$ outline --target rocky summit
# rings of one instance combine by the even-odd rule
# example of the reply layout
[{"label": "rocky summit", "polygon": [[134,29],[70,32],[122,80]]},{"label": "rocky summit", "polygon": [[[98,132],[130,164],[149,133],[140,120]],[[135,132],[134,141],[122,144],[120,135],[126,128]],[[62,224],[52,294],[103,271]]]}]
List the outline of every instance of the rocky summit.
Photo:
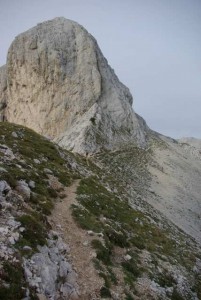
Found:
[{"label": "rocky summit", "polygon": [[148,129],[144,121],[133,112],[132,105],[132,97],[128,89],[118,79],[101,52],[95,39],[81,26],[75,22],[61,18],[56,19],[42,23],[15,38],[8,52],[7,65],[0,70],[0,91],[1,117],[8,121],[23,125],[33,129],[37,132],[49,137],[67,149],[82,153],[91,153],[96,152],[103,148],[114,149],[129,142],[136,143],[140,146],[146,146],[146,134]]},{"label": "rocky summit", "polygon": [[17,37],[10,47],[6,65],[0,68],[0,300],[98,300],[102,299],[125,300],[201,300],[201,184],[201,141],[193,138],[171,139],[149,129],[144,120],[132,110],[132,97],[128,89],[120,82],[102,54],[95,39],[81,26],[74,22],[63,18],[58,18],[40,24]]}]

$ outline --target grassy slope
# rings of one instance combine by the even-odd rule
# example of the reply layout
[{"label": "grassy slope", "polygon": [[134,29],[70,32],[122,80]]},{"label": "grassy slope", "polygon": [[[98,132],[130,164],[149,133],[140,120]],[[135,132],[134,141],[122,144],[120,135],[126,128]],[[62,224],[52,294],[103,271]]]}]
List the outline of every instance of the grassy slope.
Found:
[{"label": "grassy slope", "polygon": [[[150,214],[140,211],[140,206],[144,205],[136,199],[139,209],[133,209],[130,205],[131,200],[127,191],[129,185],[133,184],[136,195],[141,194],[143,185],[148,185],[149,177],[146,168],[147,160],[151,158],[151,150],[143,151],[134,147],[114,153],[102,153],[92,161],[63,150],[31,130],[15,125],[7,123],[0,123],[0,144],[8,145],[15,155],[15,160],[6,160],[4,154],[0,152],[1,167],[5,168],[8,172],[1,172],[1,180],[6,180],[14,189],[17,180],[32,180],[37,184],[26,206],[20,206],[16,204],[17,218],[26,229],[19,241],[15,246],[20,263],[24,254],[23,245],[31,245],[33,254],[37,250],[37,244],[45,244],[49,228],[45,216],[50,213],[55,201],[61,191],[56,191],[49,187],[47,175],[43,169],[49,168],[62,184],[69,185],[75,178],[82,177],[77,193],[79,205],[73,207],[73,215],[79,226],[87,230],[92,230],[103,234],[103,243],[96,239],[91,243],[98,253],[94,263],[100,276],[104,278],[105,285],[100,292],[103,298],[109,298],[112,290],[116,291],[116,286],[121,283],[117,282],[116,272],[122,274],[123,282],[121,282],[124,299],[134,299],[139,292],[136,288],[137,281],[141,277],[149,278],[162,287],[173,287],[173,292],[168,299],[193,299],[191,294],[195,291],[201,300],[200,279],[191,271],[199,254],[195,246],[186,244],[186,238],[182,233],[165,223],[161,225],[158,219],[153,220]],[[11,271],[16,268],[15,264],[6,262],[1,269],[0,283],[11,283],[9,290],[2,285],[0,289],[0,299],[21,299],[22,295],[21,287],[26,285],[23,275],[22,268],[18,265],[18,275],[14,276],[17,280],[10,276]],[[164,269],[164,262],[177,267],[187,278],[188,283],[191,288],[190,294],[181,295],[171,272]],[[123,253],[131,255],[129,261],[124,260],[122,255],[119,259],[116,254],[118,249],[123,249]],[[151,261],[146,267],[141,259],[144,252],[149,254]],[[40,164],[34,163],[33,159],[40,159]],[[13,132],[17,133],[17,138],[13,136]],[[32,298],[36,297],[33,290]]]},{"label": "grassy slope", "polygon": [[[6,123],[0,123],[0,167],[4,168],[7,172],[4,171],[0,173],[0,180],[5,180],[14,190],[18,180],[24,180],[28,183],[31,180],[35,182],[35,187],[32,191],[29,201],[24,202],[18,201],[12,203],[12,210],[8,212],[9,216],[15,215],[15,220],[20,221],[25,230],[21,236],[20,240],[13,246],[18,263],[14,263],[7,261],[2,261],[0,271],[0,299],[21,299],[24,295],[22,288],[27,286],[23,275],[23,271],[21,265],[23,256],[32,254],[37,251],[37,245],[44,245],[46,242],[47,234],[49,227],[47,222],[46,215],[50,214],[55,202],[61,191],[52,189],[48,183],[48,177],[44,169],[47,168],[51,170],[53,175],[63,184],[67,186],[78,176],[78,173],[72,171],[69,166],[69,161],[73,160],[73,155],[66,152],[61,156],[59,150],[55,145],[33,131],[17,125]],[[15,158],[11,159],[3,153],[4,145],[8,146],[13,152]],[[22,249],[25,245],[32,247],[32,251],[28,253]],[[35,163],[34,159],[40,160],[40,163]],[[35,294],[33,290],[32,298],[35,299]],[[17,133],[17,137],[13,137],[13,133]],[[10,288],[6,288],[6,284],[10,284]],[[4,213],[0,211],[2,217]]]}]

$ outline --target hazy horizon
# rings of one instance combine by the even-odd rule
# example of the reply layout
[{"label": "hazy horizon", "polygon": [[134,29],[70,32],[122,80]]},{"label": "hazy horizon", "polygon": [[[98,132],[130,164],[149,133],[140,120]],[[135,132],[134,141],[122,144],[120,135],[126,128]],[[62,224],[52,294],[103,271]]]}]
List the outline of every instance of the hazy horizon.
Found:
[{"label": "hazy horizon", "polygon": [[5,1],[0,0],[0,23],[1,29],[0,50],[0,66],[6,63],[6,57],[8,49],[15,36],[25,31],[39,23],[52,18],[60,16],[76,21],[85,27],[96,39],[103,53],[121,81],[130,89],[134,99],[134,110],[144,118],[150,128],[163,134],[176,138],[187,136],[201,138],[201,123],[200,119],[201,95],[201,0],[177,0],[173,1],[145,0],[127,0],[123,2],[119,0],[102,1],[96,0],[48,0],[38,1],[23,0],[13,1],[9,0]]}]

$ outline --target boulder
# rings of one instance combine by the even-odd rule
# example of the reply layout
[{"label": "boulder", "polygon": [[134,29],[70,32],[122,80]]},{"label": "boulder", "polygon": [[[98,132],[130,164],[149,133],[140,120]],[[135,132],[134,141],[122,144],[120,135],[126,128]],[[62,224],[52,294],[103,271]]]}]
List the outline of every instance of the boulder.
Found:
[{"label": "boulder", "polygon": [[26,201],[30,199],[30,197],[31,191],[27,183],[23,180],[19,180],[17,183],[17,185],[15,189],[18,191],[23,198],[25,201],[26,199]]},{"label": "boulder", "polygon": [[5,180],[0,180],[0,196],[7,194],[11,189],[11,188]]}]

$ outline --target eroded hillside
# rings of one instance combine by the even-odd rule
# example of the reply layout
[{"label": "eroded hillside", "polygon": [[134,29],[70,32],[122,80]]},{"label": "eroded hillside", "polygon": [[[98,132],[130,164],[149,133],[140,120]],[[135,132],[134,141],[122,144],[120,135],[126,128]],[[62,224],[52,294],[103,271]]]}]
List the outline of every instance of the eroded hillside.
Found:
[{"label": "eroded hillside", "polygon": [[201,299],[200,281],[201,267],[201,257],[199,245],[156,210],[146,200],[148,195],[154,193],[151,189],[151,174],[148,166],[154,162],[153,145],[143,151],[133,146],[114,152],[104,151],[95,156],[86,158],[62,149],[33,131],[20,126],[7,123],[0,123],[0,170],[1,178],[0,185],[1,197],[0,254],[1,258],[0,273],[0,299],[103,299]]}]

